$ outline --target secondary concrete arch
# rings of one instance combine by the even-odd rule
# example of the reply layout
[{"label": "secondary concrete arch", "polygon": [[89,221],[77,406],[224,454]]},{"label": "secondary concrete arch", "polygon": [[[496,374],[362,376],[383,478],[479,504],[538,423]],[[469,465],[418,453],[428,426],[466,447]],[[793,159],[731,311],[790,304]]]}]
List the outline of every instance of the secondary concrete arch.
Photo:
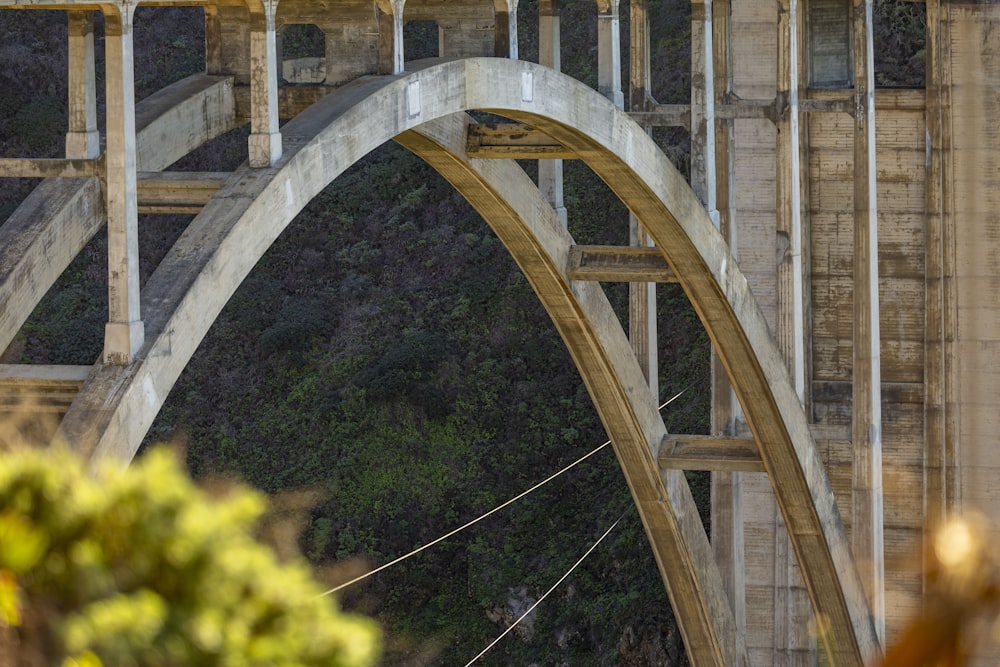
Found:
[{"label": "secondary concrete arch", "polygon": [[[469,58],[398,77],[358,81],[315,105],[282,128],[286,153],[274,166],[262,169],[241,168],[189,227],[144,287],[142,307],[148,338],[134,362],[125,367],[97,366],[62,424],[62,436],[92,456],[131,458],[177,377],[227,300],[281,231],[316,193],[355,161],[388,139],[466,109],[487,109],[531,123],[576,152],[611,186],[647,229],[677,273],[717,347],[736,388],[782,508],[813,604],[828,631],[822,637],[836,664],[859,664],[878,656],[878,644],[825,472],[783,365],[745,280],[691,190],[640,128],[596,92],[570,78],[531,63]],[[532,280],[564,336],[573,336],[576,360],[609,430],[665,574],[672,581],[687,581],[694,597],[678,615],[697,664],[732,664],[735,658],[728,635],[731,618],[704,535],[694,532],[685,485],[672,473],[660,473],[654,460],[664,431],[640,373],[618,358],[620,327],[608,310],[590,302],[599,298],[591,288],[569,282],[563,274],[565,239],[542,244],[545,225],[512,236],[507,246]],[[463,167],[459,148],[442,149],[451,139],[442,136],[424,151],[433,159],[449,160],[456,177],[470,172],[467,195],[487,216],[509,216],[545,219],[550,209],[539,197],[533,213],[512,208],[517,192],[504,192],[515,176],[493,172],[476,160]]]},{"label": "secondary concrete arch", "polygon": [[[0,350],[6,349],[44,295],[107,220],[98,178],[84,179],[47,179],[36,187],[0,228]],[[136,106],[136,135],[138,168],[144,171],[160,171],[210,139],[234,128],[237,123],[234,111],[232,80],[224,77],[195,75],[176,82],[141,101]]]}]

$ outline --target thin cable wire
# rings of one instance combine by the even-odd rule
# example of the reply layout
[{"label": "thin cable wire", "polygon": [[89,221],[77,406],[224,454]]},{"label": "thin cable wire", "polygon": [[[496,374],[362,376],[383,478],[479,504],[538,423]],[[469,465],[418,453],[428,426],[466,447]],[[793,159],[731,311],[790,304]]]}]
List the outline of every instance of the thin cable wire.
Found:
[{"label": "thin cable wire", "polygon": [[608,535],[609,535],[625,516],[625,511],[570,569],[527,610],[502,633],[477,655],[464,666],[469,667],[474,663],[500,641],[520,623],[525,618],[573,572]]},{"label": "thin cable wire", "polygon": [[[503,509],[548,483],[611,444],[609,439],[600,446],[569,464],[549,477],[475,519],[472,520],[436,539],[372,570],[367,572],[324,592],[320,596],[329,595],[361,581],[401,562],[413,556],[470,527],[497,512]],[[684,394],[687,389],[684,389],[660,405],[658,409],[662,409]]]}]

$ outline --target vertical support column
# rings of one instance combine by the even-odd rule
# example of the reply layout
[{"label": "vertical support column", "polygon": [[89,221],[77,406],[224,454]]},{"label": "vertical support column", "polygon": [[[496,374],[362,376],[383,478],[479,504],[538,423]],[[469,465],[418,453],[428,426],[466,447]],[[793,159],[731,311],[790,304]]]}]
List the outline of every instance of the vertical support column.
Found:
[{"label": "vertical support column", "polygon": [[[777,302],[776,317],[776,339],[800,403],[805,407],[808,395],[808,380],[806,350],[805,303],[807,273],[803,263],[804,231],[803,224],[801,138],[799,107],[800,75],[800,24],[799,0],[779,0],[778,7],[776,111],[776,176],[775,193],[777,266],[776,271]],[[795,623],[809,603],[804,598],[804,585],[797,573],[797,565],[781,511],[776,508],[774,518],[774,607],[774,664],[793,664],[810,652],[810,647],[796,640]]]},{"label": "vertical support column", "polygon": [[[659,395],[656,307],[656,283],[629,283],[629,340],[645,376],[652,395],[658,399]],[[647,0],[630,0],[630,83],[629,98],[632,111],[644,108],[650,85],[649,34],[648,5]],[[630,214],[630,246],[650,247],[651,241],[634,216]],[[620,89],[620,84],[614,84],[612,73],[605,74],[601,65],[602,76],[606,76],[606,86],[600,90],[613,99],[614,93]],[[613,12],[617,18],[618,4],[616,0],[613,7],[599,7],[599,12]],[[613,68],[620,79],[620,61],[619,56],[608,66]],[[615,43],[619,41],[617,25],[614,25]],[[618,106],[624,105],[624,95],[622,99]],[[605,49],[602,37],[601,47]]]},{"label": "vertical support column", "polygon": [[955,231],[953,197],[953,186],[946,174],[954,173],[951,105],[952,69],[950,47],[950,23],[946,15],[948,8],[939,0],[928,0],[926,4],[926,120],[930,154],[927,173],[926,296],[925,387],[926,507],[926,522],[932,526],[941,525],[948,515],[961,506],[958,451],[959,443],[956,419],[957,389],[955,350],[957,335],[957,306],[955,292]]},{"label": "vertical support column", "polygon": [[691,56],[692,61],[691,138],[691,175],[692,187],[718,228],[719,218],[716,204],[715,133],[715,94],[713,56],[713,10],[711,0],[693,0],[692,5],[692,33]]},{"label": "vertical support column", "polygon": [[250,23],[251,117],[251,133],[248,141],[249,149],[249,163],[251,167],[259,168],[272,166],[282,156],[282,144],[279,126],[277,89],[278,85],[278,70],[275,19],[278,0],[261,0],[249,2]]},{"label": "vertical support column", "polygon": [[506,57],[512,59],[518,59],[518,45],[517,14],[518,0],[494,0],[495,29],[495,46],[494,50],[497,57]]},{"label": "vertical support column", "polygon": [[204,5],[205,21],[205,45],[206,73],[212,75],[219,75],[223,73],[222,32],[222,23],[218,8],[214,5]]},{"label": "vertical support column", "polygon": [[126,365],[134,359],[143,342],[144,330],[140,315],[138,237],[137,219],[135,111],[133,48],[133,18],[135,4],[121,2],[105,7],[106,94],[107,105],[106,190],[107,196],[109,320],[106,326],[103,363]]},{"label": "vertical support column", "polygon": [[799,114],[799,47],[798,0],[780,0],[778,30],[777,142],[776,217],[777,247],[780,254],[777,268],[778,298],[778,315],[777,332],[778,344],[788,365],[793,385],[801,403],[806,405],[805,308],[801,179],[801,158]]},{"label": "vertical support column", "polygon": [[404,43],[403,36],[405,0],[378,0],[377,5],[380,12],[379,17],[379,71],[383,74],[401,74],[404,70]]},{"label": "vertical support column", "polygon": [[854,555],[868,597],[878,636],[883,642],[885,634],[884,550],[881,417],[877,210],[876,195],[874,76],[872,21],[872,0],[853,0],[853,35],[855,91],[854,182],[854,324],[853,347],[853,446],[854,450],[852,540]]},{"label": "vertical support column", "polygon": [[630,65],[629,110],[633,112],[647,111],[651,97],[650,48],[650,29],[648,0],[630,0]]},{"label": "vertical support column", "polygon": [[[629,339],[634,352],[645,377],[653,397],[658,399],[659,395],[656,305],[656,283],[629,283]],[[634,216],[630,215],[630,246],[648,247],[652,245],[650,240]]]},{"label": "vertical support column", "polygon": [[68,20],[68,130],[65,144],[66,158],[97,158],[100,153],[100,137],[97,125],[93,11],[72,10],[67,12]]},{"label": "vertical support column", "polygon": [[[746,603],[746,570],[743,501],[743,474],[736,472],[713,472],[711,480],[711,507],[712,547],[734,615],[737,667],[745,667],[747,614]],[[732,120],[716,121],[715,126],[706,128],[715,134],[715,186],[720,230],[727,242],[733,255],[737,254],[732,183],[734,170],[733,152],[734,126]],[[730,25],[731,9],[730,0],[712,0],[711,29],[712,43],[711,58],[706,65],[713,68],[714,100],[727,101],[732,95],[733,76]],[[712,396],[711,434],[723,436],[735,436],[739,406],[721,361],[714,349],[711,358]]]},{"label": "vertical support column", "polygon": [[[540,0],[539,11],[539,63],[557,71],[561,69],[560,24],[561,0]],[[538,169],[539,188],[553,207],[564,228],[567,224],[567,213],[564,202],[563,187],[563,160],[539,160]]]},{"label": "vertical support column", "polygon": [[597,0],[598,12],[598,90],[620,108],[624,108],[624,98],[622,90],[619,4],[619,0]]}]

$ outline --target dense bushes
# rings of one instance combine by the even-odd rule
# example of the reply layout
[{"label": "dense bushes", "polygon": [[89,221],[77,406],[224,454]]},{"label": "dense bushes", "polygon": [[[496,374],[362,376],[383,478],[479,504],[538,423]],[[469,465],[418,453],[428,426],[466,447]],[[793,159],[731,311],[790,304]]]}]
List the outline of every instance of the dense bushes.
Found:
[{"label": "dense bushes", "polygon": [[339,613],[331,597],[322,597],[303,562],[281,563],[251,535],[265,507],[261,495],[239,487],[215,488],[211,495],[192,486],[167,450],[152,452],[126,471],[111,463],[92,479],[73,456],[55,451],[23,450],[6,453],[0,461],[0,665],[23,666],[63,664],[156,666],[163,665],[332,665],[354,667],[372,664],[377,656],[375,627],[368,621]]}]

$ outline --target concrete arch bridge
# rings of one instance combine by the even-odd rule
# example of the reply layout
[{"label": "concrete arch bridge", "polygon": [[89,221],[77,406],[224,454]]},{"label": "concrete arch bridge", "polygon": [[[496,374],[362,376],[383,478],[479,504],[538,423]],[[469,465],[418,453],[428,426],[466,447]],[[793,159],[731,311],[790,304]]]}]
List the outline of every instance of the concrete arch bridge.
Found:
[{"label": "concrete arch bridge", "polygon": [[[109,313],[102,358],[88,368],[0,366],[0,385],[40,397],[34,409],[63,414],[55,435],[89,456],[131,459],[173,384],[225,303],[278,235],[319,191],[372,149],[393,138],[435,167],[479,211],[524,272],[576,362],[626,475],[694,665],[797,664],[822,653],[831,664],[873,664],[909,609],[885,590],[887,541],[897,527],[919,537],[923,521],[956,503],[955,420],[955,343],[936,336],[964,306],[955,286],[957,244],[941,248],[933,231],[957,224],[953,206],[941,204],[962,138],[949,124],[959,101],[975,106],[981,83],[967,82],[930,113],[926,95],[875,96],[871,50],[871,2],[858,1],[853,11],[785,0],[773,7],[739,2],[693,3],[691,104],[659,105],[650,95],[648,9],[644,0],[630,2],[630,114],[623,111],[618,0],[598,0],[598,92],[558,72],[559,2],[539,2],[540,65],[517,60],[517,3],[510,0],[333,0],[205,4],[207,70],[134,103],[133,3],[0,0],[0,10],[55,8],[68,15],[70,108],[65,159],[0,158],[0,175],[45,179],[0,229],[0,348],[7,348],[40,299],[90,238],[108,225]],[[879,333],[879,200],[901,225],[905,206],[885,193],[879,180],[904,187],[914,167],[907,113],[919,118],[932,141],[918,199],[927,221],[920,243],[928,282],[917,298],[926,315],[927,384],[916,388],[902,356],[893,368],[901,380],[887,384],[880,374],[880,347],[907,349],[909,331],[887,339]],[[665,279],[681,283],[715,345],[715,433],[710,436],[670,436],[656,410],[655,313],[649,311],[651,284]],[[581,159],[605,181],[633,215],[636,245],[617,248],[577,246],[567,231],[561,197],[561,159]],[[913,404],[917,393],[922,410],[920,456],[929,466],[923,493],[933,511],[903,520],[884,511],[907,499],[883,498],[881,409]],[[960,71],[974,55],[958,46],[976,36],[995,5],[950,3],[928,8],[929,42],[938,58],[928,76],[940,94],[943,66]],[[196,212],[196,216],[140,290],[138,274],[138,211]],[[232,173],[187,174],[163,170],[205,141],[249,121],[248,162]],[[686,125],[693,135],[692,184],[686,183],[647,134],[649,126]],[[283,62],[279,42],[283,26],[312,23],[325,34],[324,56],[304,62]],[[402,25],[414,19],[437,21],[441,60],[407,63]],[[704,533],[682,470],[716,470],[713,540]],[[93,11],[104,14],[107,118],[104,151],[96,120]],[[633,282],[630,334],[620,326],[597,280]],[[842,354],[823,332],[848,320],[850,382],[831,377],[829,356]],[[808,311],[819,290],[841,290],[844,260],[851,275],[847,315],[841,302]],[[743,497],[766,492],[772,507],[763,527],[743,518]],[[751,241],[762,217],[771,248],[757,254],[734,231],[745,216]],[[888,281],[908,285],[912,244],[901,242]],[[888,148],[875,143],[876,114],[899,125]],[[760,168],[743,177],[737,167],[748,154],[774,166],[768,186]],[[486,127],[470,120],[470,109],[506,116],[512,124]],[[740,62],[739,53],[772,53],[763,74]],[[924,586],[918,569],[896,571],[904,591]],[[845,218],[854,242],[845,253],[831,238]],[[541,159],[537,186],[512,160]],[[825,192],[847,182],[849,210]],[[894,167],[876,169],[879,150],[896,150]],[[828,138],[846,134],[855,138],[847,157]],[[763,553],[745,554],[758,532],[770,543]],[[735,95],[739,74],[747,77],[754,99]],[[319,85],[279,86],[279,69],[286,80],[300,78]],[[825,30],[854,39],[808,41]],[[777,38],[744,41],[742,27]],[[768,581],[753,583],[753,568],[771,569]],[[741,204],[740,189],[768,201]],[[770,605],[747,604],[762,589]],[[844,75],[843,94],[826,85]],[[850,517],[850,541],[841,513]]]}]

